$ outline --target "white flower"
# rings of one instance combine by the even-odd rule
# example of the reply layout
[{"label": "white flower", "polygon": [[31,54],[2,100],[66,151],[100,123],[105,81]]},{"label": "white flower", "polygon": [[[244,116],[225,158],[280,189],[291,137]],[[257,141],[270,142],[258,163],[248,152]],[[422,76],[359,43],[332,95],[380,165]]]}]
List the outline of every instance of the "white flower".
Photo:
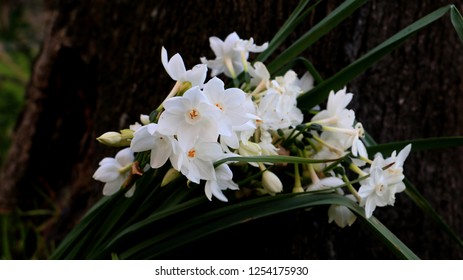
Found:
[{"label": "white flower", "polygon": [[216,56],[215,60],[208,60],[202,56],[201,62],[207,65],[212,71],[211,75],[214,76],[224,73],[228,77],[234,78],[247,67],[247,62],[243,64],[243,61],[247,60],[249,52],[261,52],[268,46],[265,44],[259,47],[254,44],[252,38],[247,41],[240,39],[236,32],[233,32],[226,37],[225,41],[223,41],[217,37],[214,36],[209,39],[211,48]]},{"label": "white flower", "polygon": [[238,185],[232,181],[233,174],[229,166],[225,164],[221,164],[215,168],[216,180],[207,180],[205,186],[205,193],[209,200],[211,200],[213,196],[222,201],[227,202],[228,200],[222,191],[228,189],[235,190],[239,189]]},{"label": "white flower", "polygon": [[172,79],[178,82],[190,82],[192,86],[202,86],[206,78],[207,72],[207,66],[203,64],[199,64],[194,67],[190,70],[186,70],[182,57],[178,53],[173,56],[169,61],[168,56],[166,49],[162,46],[161,59],[162,63],[166,71]]},{"label": "white flower", "polygon": [[346,93],[346,89],[344,88],[337,92],[331,91],[328,98],[327,104],[327,108],[321,111],[313,117],[311,121],[316,123],[329,125],[333,127],[344,128],[352,128],[355,118],[355,114],[353,110],[345,109],[352,99],[353,95],[352,93]]},{"label": "white flower", "polygon": [[192,146],[198,137],[207,142],[216,142],[219,134],[219,125],[218,121],[221,115],[220,109],[210,103],[208,99],[198,87],[193,87],[185,92],[183,96],[172,97],[164,102],[165,111],[161,115],[158,123],[160,133],[166,135],[176,135],[181,146],[184,150]]},{"label": "white flower", "polygon": [[150,166],[153,168],[158,168],[164,165],[170,157],[172,165],[179,170],[179,163],[176,161],[175,154],[178,154],[180,151],[177,140],[175,140],[173,136],[164,135],[158,132],[158,128],[159,128],[158,124],[151,123],[147,125],[143,126],[134,133],[134,137],[131,143],[131,148],[134,152],[151,151],[150,158]]},{"label": "white flower", "polygon": [[401,150],[397,156],[394,150],[390,157],[383,159],[382,155],[379,152],[375,157],[374,161],[372,164],[372,168],[376,166],[383,168],[389,166],[385,171],[387,176],[390,178],[396,178],[390,181],[402,181],[404,177],[403,174],[403,165],[411,150],[411,144],[409,144]]},{"label": "white flower", "polygon": [[327,177],[321,179],[313,178],[315,179],[312,183],[312,184],[308,186],[306,190],[307,192],[323,190],[342,185],[345,183],[340,178],[334,177]]},{"label": "white flower", "polygon": [[99,167],[96,171],[93,176],[94,179],[105,183],[103,190],[103,195],[108,196],[113,194],[117,192],[122,186],[124,182],[127,178],[131,170],[131,166],[134,160],[134,155],[130,148],[125,148],[118,152],[114,158],[107,157],[100,161]]},{"label": "white flower", "polygon": [[[356,216],[350,209],[345,206],[341,205],[331,205],[328,210],[329,223],[330,223],[334,221],[339,227],[343,228],[347,226],[351,226],[355,221],[357,217]],[[355,201],[355,199],[353,195],[346,195],[346,197],[354,201]],[[340,190],[342,195],[343,194],[342,190]]]},{"label": "white flower", "polygon": [[406,187],[402,180],[406,177],[403,174],[403,164],[411,150],[411,144],[409,144],[396,155],[396,150],[392,153],[391,157],[384,159],[380,153],[376,154],[370,169],[370,177],[365,180],[361,181],[361,186],[359,190],[359,194],[362,198],[361,205],[365,207],[367,218],[371,216],[376,206],[382,207],[388,205],[394,205],[395,201],[395,194],[404,191]]},{"label": "white flower", "polygon": [[251,77],[251,81],[250,82],[251,86],[257,86],[261,84],[262,84],[262,86],[266,88],[268,85],[270,81],[270,74],[266,67],[263,63],[258,61],[254,63],[253,67],[249,67],[249,73]]},{"label": "white flower", "polygon": [[216,77],[213,77],[209,82],[204,85],[203,91],[210,103],[216,106],[220,111],[220,116],[217,122],[220,123],[219,130],[219,135],[229,137],[228,138],[232,148],[238,148],[239,142],[238,138],[233,128],[241,126],[252,120],[258,118],[250,112],[246,112],[245,108],[250,107],[245,103],[249,101],[246,97],[246,95],[241,89],[235,88],[231,88],[225,89],[222,81]]},{"label": "white flower", "polygon": [[404,190],[405,190],[405,185],[400,181],[403,179],[403,175],[397,176],[389,176],[387,172],[379,167],[376,166],[371,168],[370,177],[360,182],[361,186],[358,192],[359,195],[362,199],[360,205],[365,207],[366,218],[372,217],[371,216],[376,207],[382,207],[388,205],[394,205],[395,199],[395,194]]},{"label": "white flower", "polygon": [[352,134],[348,141],[347,139],[347,145],[351,146],[351,151],[352,153],[355,157],[360,156],[364,158],[368,158],[367,150],[366,149],[363,143],[360,139],[360,138],[364,138],[365,133],[362,125],[359,121],[355,126],[353,136]]},{"label": "white flower", "polygon": [[224,155],[219,143],[215,142],[203,142],[199,137],[196,142],[187,149],[184,150],[184,154],[181,158],[180,171],[185,176],[191,181],[198,184],[200,183],[200,180],[217,180],[213,163],[223,157]]},{"label": "white flower", "polygon": [[308,72],[306,72],[299,80],[297,83],[302,92],[307,92],[312,89],[313,89],[314,85],[314,79],[312,75]]},{"label": "white flower", "polygon": [[290,70],[286,72],[284,76],[279,76],[272,80],[269,86],[269,88],[273,88],[283,95],[288,95],[297,97],[298,96],[303,92],[299,85],[300,82],[295,72],[291,70]]}]

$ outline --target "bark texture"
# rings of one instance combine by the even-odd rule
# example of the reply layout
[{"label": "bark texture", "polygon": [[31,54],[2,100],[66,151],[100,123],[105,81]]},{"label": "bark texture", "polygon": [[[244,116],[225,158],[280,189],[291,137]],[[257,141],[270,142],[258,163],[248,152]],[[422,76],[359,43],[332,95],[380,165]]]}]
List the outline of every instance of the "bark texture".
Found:
[{"label": "bark texture", "polygon": [[[43,234],[51,240],[60,240],[82,215],[100,196],[102,185],[91,178],[101,158],[114,155],[116,151],[98,144],[94,139],[105,131],[122,129],[137,120],[140,113],[148,113],[156,107],[173,85],[160,63],[160,48],[164,45],[171,55],[180,52],[188,68],[195,65],[201,56],[212,57],[207,37],[214,35],[223,38],[234,30],[243,38],[253,37],[258,44],[269,40],[297,4],[297,1],[156,1],[104,0],[82,1],[47,1],[48,27],[42,50],[35,64],[27,95],[27,104],[18,122],[10,153],[1,173],[0,204],[3,209],[27,209],[50,203],[60,211],[48,221]],[[359,119],[374,138],[383,142],[426,137],[462,134],[462,122],[463,62],[461,46],[447,16],[421,32],[350,84],[348,88],[356,94],[353,106]],[[170,258],[320,258],[324,259],[383,258],[393,257],[359,222],[344,231],[327,224],[326,209],[321,207],[307,211],[298,211],[246,224],[193,244],[189,250],[171,253]],[[324,77],[328,77],[415,20],[447,3],[443,1],[370,1],[350,18],[312,47],[306,54]],[[413,154],[407,162],[406,173],[444,218],[459,234],[463,234],[462,197],[462,149]],[[378,209],[379,218],[422,258],[461,258],[463,253],[414,206],[406,196],[401,195],[393,208]],[[293,35],[292,39],[336,7],[338,1],[325,1],[317,8],[308,22]],[[194,248],[201,248],[201,254],[192,253]],[[40,194],[48,199],[36,199]]]}]

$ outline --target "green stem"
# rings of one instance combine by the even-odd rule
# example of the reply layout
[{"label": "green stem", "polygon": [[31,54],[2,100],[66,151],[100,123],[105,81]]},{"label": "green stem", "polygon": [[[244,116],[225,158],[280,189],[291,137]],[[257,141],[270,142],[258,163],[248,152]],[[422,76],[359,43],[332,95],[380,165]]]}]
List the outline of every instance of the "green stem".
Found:
[{"label": "green stem", "polygon": [[357,191],[352,185],[351,183],[345,174],[343,174],[342,177],[343,181],[345,182],[348,189],[354,196],[360,204],[361,200],[362,200]]}]

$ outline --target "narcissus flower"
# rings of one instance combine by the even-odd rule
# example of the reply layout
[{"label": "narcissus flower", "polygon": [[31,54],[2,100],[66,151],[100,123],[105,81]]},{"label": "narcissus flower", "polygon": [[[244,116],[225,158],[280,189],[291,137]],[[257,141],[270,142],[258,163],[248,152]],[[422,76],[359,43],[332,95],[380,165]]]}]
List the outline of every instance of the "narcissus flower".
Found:
[{"label": "narcissus flower", "polygon": [[219,134],[219,125],[218,121],[221,116],[221,112],[219,108],[213,105],[198,87],[193,87],[185,92],[183,96],[172,97],[164,102],[165,111],[161,115],[158,123],[160,133],[166,135],[176,136],[182,148],[185,150],[193,146],[198,137],[207,142],[216,142]]},{"label": "narcissus flower", "polygon": [[[350,209],[343,205],[331,205],[328,210],[328,215],[329,219],[328,222],[330,223],[334,221],[339,227],[343,228],[347,226],[351,226],[356,220],[356,216]],[[346,197],[354,201],[355,201],[355,199],[353,195],[347,195]]]},{"label": "narcissus flower", "polygon": [[226,196],[221,192],[227,189],[234,190],[238,190],[239,188],[237,184],[233,182],[232,177],[233,179],[233,174],[229,166],[225,164],[221,164],[215,168],[215,172],[216,178],[215,180],[207,180],[205,186],[205,193],[208,199],[211,200],[213,196],[222,201],[227,202],[228,200]]},{"label": "narcissus flower", "polygon": [[170,157],[171,162],[174,167],[179,168],[179,165],[174,156],[180,152],[180,148],[177,140],[172,136],[164,135],[158,132],[158,124],[151,123],[140,128],[134,133],[134,137],[131,143],[131,148],[134,152],[151,151],[150,156],[150,164],[152,168],[158,168],[164,165]]},{"label": "narcissus flower", "polygon": [[223,41],[217,37],[214,36],[209,39],[211,48],[216,56],[215,60],[208,60],[204,57],[201,58],[201,62],[207,65],[212,71],[211,75],[215,76],[223,73],[227,76],[233,78],[237,77],[247,66],[247,59],[250,52],[261,52],[267,48],[268,44],[260,46],[255,45],[252,38],[249,40],[241,40],[235,31],[226,37],[225,41]]},{"label": "narcissus flower", "polygon": [[115,158],[107,157],[100,161],[99,167],[96,171],[93,176],[94,179],[105,183],[103,190],[103,195],[108,196],[113,194],[120,190],[124,182],[130,174],[132,164],[134,160],[134,154],[130,148],[125,148],[116,154]]},{"label": "narcissus flower", "polygon": [[191,86],[202,86],[206,78],[207,72],[207,66],[203,64],[199,64],[194,67],[190,70],[186,70],[182,57],[178,53],[173,56],[169,61],[168,56],[166,49],[162,46],[161,59],[162,63],[166,71],[172,79],[180,83],[185,82],[191,83]]}]

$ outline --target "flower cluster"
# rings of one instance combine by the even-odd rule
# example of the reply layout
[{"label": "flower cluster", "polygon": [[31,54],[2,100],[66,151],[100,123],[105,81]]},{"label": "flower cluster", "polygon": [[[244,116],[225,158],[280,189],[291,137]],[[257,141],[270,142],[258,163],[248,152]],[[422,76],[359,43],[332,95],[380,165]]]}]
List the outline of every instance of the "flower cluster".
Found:
[{"label": "flower cluster", "polygon": [[[201,58],[200,63],[187,71],[180,53],[169,58],[167,51],[162,47],[161,60],[166,71],[175,82],[173,89],[159,107],[149,115],[141,115],[140,122],[120,132],[108,132],[97,138],[100,142],[113,146],[128,146],[120,151],[114,158],[104,158],[94,175],[95,179],[105,183],[103,195],[111,195],[122,188],[131,187],[125,196],[131,196],[135,190],[136,178],[149,168],[157,169],[168,164],[171,168],[166,174],[162,184],[167,184],[182,173],[191,183],[203,184],[206,196],[210,199],[214,197],[222,201],[228,201],[225,190],[239,190],[240,186],[234,179],[233,172],[245,172],[247,176],[258,176],[257,193],[274,195],[284,191],[288,177],[281,169],[287,169],[289,163],[294,165],[294,172],[289,177],[292,181],[291,192],[334,192],[346,196],[365,208],[366,216],[370,218],[375,208],[394,204],[395,194],[404,190],[403,177],[403,164],[410,151],[411,145],[385,159],[380,153],[370,160],[362,140],[365,134],[362,124],[356,120],[354,111],[347,108],[353,97],[345,88],[329,94],[325,110],[320,110],[319,105],[303,113],[297,105],[298,97],[313,88],[314,80],[308,71],[299,78],[295,71],[289,70],[281,76],[272,77],[264,62],[249,63],[249,53],[258,53],[267,49],[267,43],[257,47],[252,38],[243,41],[236,33],[232,33],[223,41],[216,37],[210,37],[210,45],[216,57],[212,60]],[[342,227],[353,224],[356,217],[347,207],[333,204],[328,210],[329,220]],[[242,169],[233,167],[234,162],[218,161],[232,157],[235,162],[244,157],[249,165]],[[358,191],[348,178],[348,174],[357,174]],[[306,163],[291,163],[291,157],[306,158]],[[272,156],[288,159],[285,165],[272,160]],[[137,155],[143,155],[147,165],[137,159]],[[211,69],[211,78],[207,80],[207,70]],[[226,86],[225,82],[233,82],[234,86]],[[267,161],[256,160],[264,155]],[[225,77],[220,79],[222,73]]]}]

